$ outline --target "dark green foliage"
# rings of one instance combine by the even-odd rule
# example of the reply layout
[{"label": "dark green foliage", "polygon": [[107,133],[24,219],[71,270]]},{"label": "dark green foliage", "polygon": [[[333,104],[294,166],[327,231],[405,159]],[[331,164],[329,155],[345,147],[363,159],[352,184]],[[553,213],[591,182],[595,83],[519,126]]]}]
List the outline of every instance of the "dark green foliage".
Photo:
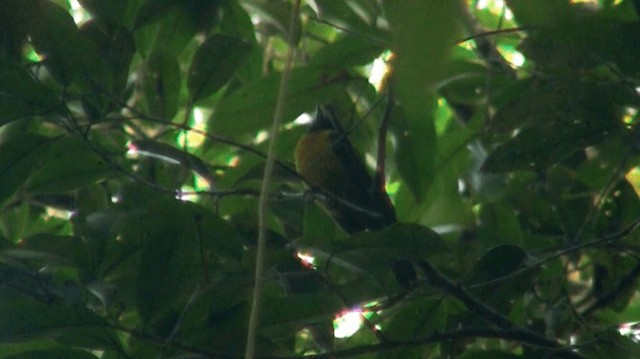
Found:
[{"label": "dark green foliage", "polygon": [[[603,0],[589,2],[508,0],[504,8],[476,8],[486,2],[329,0],[303,2],[299,16],[290,17],[294,2],[282,0],[80,0],[75,11],[67,0],[0,0],[0,358],[210,358],[243,357],[251,307],[258,233],[256,208],[266,149],[290,37],[297,47],[289,79],[267,214],[267,254],[257,351],[260,357],[295,357],[318,353],[318,357],[399,358],[635,358],[640,350],[636,335],[617,329],[633,327],[639,316],[640,237],[635,230],[640,220],[638,134],[640,33],[639,2]],[[345,234],[313,200],[323,193],[309,193],[292,166],[294,145],[306,129],[293,120],[322,104],[333,104],[353,146],[366,157],[372,174],[376,157],[385,156],[387,187],[400,222],[376,231]],[[393,76],[380,93],[367,81],[371,62],[393,51]],[[333,323],[337,315],[357,308],[368,320],[349,338],[335,338]],[[408,287],[398,284],[391,267],[398,262],[413,264],[419,280]],[[387,119],[386,153],[378,152],[379,127]],[[299,260],[300,256],[313,256],[312,264]]]}]

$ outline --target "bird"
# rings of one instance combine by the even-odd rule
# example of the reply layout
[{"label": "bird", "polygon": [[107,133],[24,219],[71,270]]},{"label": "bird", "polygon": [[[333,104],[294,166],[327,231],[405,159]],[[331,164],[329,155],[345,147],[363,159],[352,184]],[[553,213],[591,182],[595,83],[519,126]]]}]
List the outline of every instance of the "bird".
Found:
[{"label": "bird", "polygon": [[[317,107],[315,116],[308,131],[299,140],[295,149],[295,162],[297,171],[308,185],[321,192],[319,197],[321,204],[341,229],[349,235],[364,231],[375,231],[396,223],[397,219],[393,205],[384,187],[384,179],[379,175],[371,176],[362,157],[354,148],[338,120],[335,109],[330,105],[321,105]],[[401,286],[407,287],[417,278],[412,263],[402,260],[393,260],[390,266]]]}]

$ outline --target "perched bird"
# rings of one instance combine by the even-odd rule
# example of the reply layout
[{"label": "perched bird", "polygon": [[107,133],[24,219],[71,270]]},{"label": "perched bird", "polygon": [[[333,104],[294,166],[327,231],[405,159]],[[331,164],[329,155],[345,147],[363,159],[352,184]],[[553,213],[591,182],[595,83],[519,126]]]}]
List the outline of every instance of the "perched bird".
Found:
[{"label": "perched bird", "polygon": [[[396,222],[395,210],[384,188],[384,179],[371,176],[362,158],[353,147],[344,131],[337,120],[335,110],[329,105],[318,106],[316,115],[309,130],[298,142],[295,151],[296,169],[309,185],[323,191],[321,203],[334,220],[346,233],[351,234],[367,230],[377,230]],[[398,281],[403,287],[415,280],[416,272],[409,262],[397,260],[390,264]]]}]

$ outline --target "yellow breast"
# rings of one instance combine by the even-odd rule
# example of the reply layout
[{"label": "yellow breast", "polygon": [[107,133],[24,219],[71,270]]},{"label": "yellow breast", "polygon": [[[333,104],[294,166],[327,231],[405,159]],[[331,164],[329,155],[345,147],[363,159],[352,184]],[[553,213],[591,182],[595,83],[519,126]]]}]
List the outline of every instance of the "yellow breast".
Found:
[{"label": "yellow breast", "polygon": [[326,130],[325,131],[311,132],[301,138],[296,147],[295,153],[296,167],[298,171],[302,176],[310,185],[315,186],[336,194],[340,193],[340,188],[343,184],[345,173],[345,169],[341,161],[332,149],[332,131]]}]

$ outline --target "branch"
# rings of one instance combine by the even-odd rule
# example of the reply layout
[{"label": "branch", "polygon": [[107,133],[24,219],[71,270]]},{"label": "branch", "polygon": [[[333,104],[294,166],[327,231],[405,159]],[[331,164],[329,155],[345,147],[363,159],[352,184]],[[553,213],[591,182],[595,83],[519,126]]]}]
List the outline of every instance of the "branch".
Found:
[{"label": "branch", "polygon": [[629,273],[625,275],[615,287],[608,292],[601,296],[593,303],[584,310],[582,311],[581,315],[587,316],[591,314],[596,310],[607,306],[617,298],[619,294],[629,289],[633,285],[634,285],[640,275],[640,263],[637,263],[632,269]]},{"label": "branch", "polygon": [[[532,339],[527,334],[517,330],[487,329],[481,329],[470,328],[461,330],[439,333],[435,333],[423,339],[397,342],[390,342],[361,346],[329,353],[310,355],[305,355],[304,359],[319,359],[346,358],[355,357],[370,353],[379,353],[387,351],[412,347],[418,347],[435,343],[471,338],[501,339],[548,349],[554,353],[554,357],[572,359],[585,359],[582,355],[570,349],[557,347],[557,345],[549,346],[549,341],[545,339],[544,342]],[[280,359],[290,359],[299,358],[299,356],[270,356],[263,358]]]},{"label": "branch", "polygon": [[267,215],[267,206],[269,195],[270,178],[275,164],[276,148],[280,124],[284,108],[287,93],[288,81],[291,71],[295,49],[295,42],[294,37],[297,30],[297,17],[300,10],[300,0],[296,0],[292,9],[290,17],[290,23],[288,43],[289,47],[285,66],[282,73],[277,101],[274,115],[274,119],[270,135],[270,139],[258,206],[259,228],[253,296],[247,334],[247,342],[245,354],[245,359],[252,359],[255,355],[257,335],[262,297],[263,275],[266,253],[266,241],[267,233],[266,229]]},{"label": "branch", "polygon": [[578,354],[563,348],[557,343],[539,334],[524,328],[520,328],[503,315],[486,305],[468,293],[458,284],[454,283],[441,273],[427,261],[422,261],[420,265],[430,283],[445,290],[451,295],[463,303],[468,309],[491,323],[496,325],[505,331],[505,335],[513,336],[511,340],[515,340],[532,345],[552,348],[559,351],[557,356],[569,358],[581,358]]},{"label": "branch", "polygon": [[640,227],[640,217],[631,224],[619,232],[590,241],[578,244],[565,248],[546,258],[540,260],[526,267],[519,270],[497,278],[480,283],[467,286],[469,288],[475,288],[495,284],[516,276],[536,267],[540,266],[557,258],[587,247],[591,247],[616,241],[624,238]]}]

